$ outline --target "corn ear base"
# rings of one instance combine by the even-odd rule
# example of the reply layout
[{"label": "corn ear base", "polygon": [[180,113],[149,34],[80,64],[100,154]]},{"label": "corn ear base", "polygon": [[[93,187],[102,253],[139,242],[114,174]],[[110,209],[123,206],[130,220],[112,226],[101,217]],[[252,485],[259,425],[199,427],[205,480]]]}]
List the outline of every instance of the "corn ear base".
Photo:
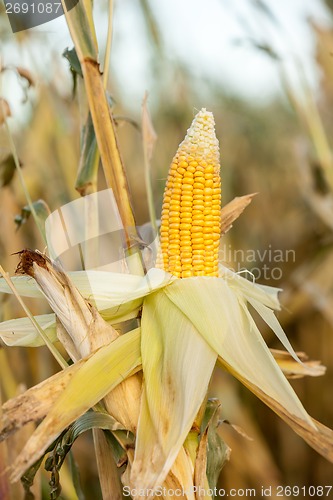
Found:
[{"label": "corn ear base", "polygon": [[142,483],[138,489],[133,488],[130,478],[131,476],[132,466],[134,458],[129,451],[129,463],[125,472],[122,477],[123,484],[129,488],[133,492],[132,499],[137,500],[143,499],[144,495],[148,496],[148,491],[152,499],[153,498],[162,498],[165,500],[175,500],[174,492],[178,490],[183,493],[177,497],[183,500],[196,500],[196,498],[193,479],[194,471],[192,460],[185,447],[182,446],[167,476],[161,485],[161,489],[163,495],[158,492],[156,495],[152,494],[152,490],[147,489],[146,484]]}]

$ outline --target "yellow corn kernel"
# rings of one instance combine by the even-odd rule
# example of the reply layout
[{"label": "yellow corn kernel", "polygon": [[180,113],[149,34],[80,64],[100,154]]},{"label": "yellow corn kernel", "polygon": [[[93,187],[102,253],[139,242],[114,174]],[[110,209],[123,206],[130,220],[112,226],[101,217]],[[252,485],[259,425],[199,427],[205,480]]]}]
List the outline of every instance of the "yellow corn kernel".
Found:
[{"label": "yellow corn kernel", "polygon": [[192,251],[183,251],[182,247],[180,250],[180,256],[182,268],[184,264],[191,264],[192,266]]},{"label": "yellow corn kernel", "polygon": [[218,254],[221,223],[220,219],[221,199],[221,190],[219,156],[219,146],[215,134],[213,114],[202,109],[195,117],[171,164],[163,200],[160,237],[161,241],[161,246],[156,265],[180,278],[196,276],[218,276]]},{"label": "yellow corn kernel", "polygon": [[193,271],[191,270],[186,270],[182,271],[182,272],[180,277],[185,278],[194,276],[193,275]]}]

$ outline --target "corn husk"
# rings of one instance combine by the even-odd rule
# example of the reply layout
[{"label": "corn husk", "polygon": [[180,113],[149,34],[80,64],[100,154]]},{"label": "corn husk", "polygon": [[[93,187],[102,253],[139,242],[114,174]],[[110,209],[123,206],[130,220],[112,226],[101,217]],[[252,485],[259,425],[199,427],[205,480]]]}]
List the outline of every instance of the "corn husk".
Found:
[{"label": "corn husk", "polygon": [[144,378],[144,389],[142,397],[135,455],[130,481],[133,488],[137,488],[141,484],[153,489],[162,484],[177,456],[205,397],[213,368],[217,358],[216,354],[201,337],[189,319],[176,307],[170,301],[163,290],[146,298],[143,311],[141,347]]}]

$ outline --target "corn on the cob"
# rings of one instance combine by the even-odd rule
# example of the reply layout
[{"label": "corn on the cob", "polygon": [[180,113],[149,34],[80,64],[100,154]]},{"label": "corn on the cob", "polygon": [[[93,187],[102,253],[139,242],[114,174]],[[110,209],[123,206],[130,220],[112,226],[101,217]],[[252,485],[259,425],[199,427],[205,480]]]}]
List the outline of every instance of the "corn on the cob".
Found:
[{"label": "corn on the cob", "polygon": [[164,194],[162,210],[160,238],[160,250],[157,260],[156,266],[180,278],[195,276],[218,276],[218,253],[221,228],[221,189],[219,155],[219,145],[215,133],[215,125],[212,113],[202,109],[195,117],[171,164]]}]

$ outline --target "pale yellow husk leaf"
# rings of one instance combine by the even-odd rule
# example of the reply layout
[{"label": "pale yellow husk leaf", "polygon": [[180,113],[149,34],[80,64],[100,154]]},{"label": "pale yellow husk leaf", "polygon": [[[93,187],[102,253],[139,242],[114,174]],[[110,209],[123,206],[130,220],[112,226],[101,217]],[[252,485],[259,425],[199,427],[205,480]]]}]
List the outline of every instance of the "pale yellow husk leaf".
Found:
[{"label": "pale yellow husk leaf", "polygon": [[[96,271],[80,271],[66,274],[82,296],[98,309],[103,319],[112,324],[118,323],[136,317],[145,295],[166,285],[174,280],[172,276],[159,269],[151,269],[145,277],[127,274]],[[7,346],[24,346],[35,347],[45,344],[28,318],[19,318],[0,323],[0,337]],[[44,297],[42,292],[34,279],[29,276],[13,276],[12,280],[18,291],[22,296],[37,297]],[[56,339],[56,323],[54,314],[36,316],[35,318],[53,343]],[[12,293],[4,280],[0,277],[0,292]],[[64,302],[62,298],[58,300],[54,298],[57,308]],[[53,287],[50,293],[54,294],[55,290]]]},{"label": "pale yellow husk leaf", "polygon": [[[247,301],[251,302],[264,319],[270,326],[287,348],[294,359],[299,359],[293,350],[270,308],[279,308],[276,290],[251,284],[239,276],[232,279],[206,278],[192,278],[177,281],[165,289],[165,292],[191,320],[197,329],[213,349],[219,354],[222,364],[237,378],[277,413],[282,418],[309,444],[327,459],[333,462],[333,432],[310,417],[303,407],[297,396],[282,373],[266,345],[247,308]],[[208,310],[208,315],[202,315],[202,310]],[[317,374],[317,368],[313,367],[313,375]],[[311,372],[311,367],[307,367],[307,372]],[[229,277],[235,274],[228,271]]]},{"label": "pale yellow husk leaf", "polygon": [[144,384],[137,435],[135,455],[130,479],[133,489],[143,485],[148,488],[156,488],[162,484],[177,456],[206,394],[209,382],[217,357],[214,351],[201,336],[188,318],[168,298],[162,289],[145,299],[142,318],[141,348],[144,377]]},{"label": "pale yellow husk leaf", "polygon": [[[13,347],[16,346],[23,346],[36,347],[44,345],[44,341],[28,317],[22,317],[24,318],[13,319],[0,323],[0,337],[6,345]],[[55,314],[45,314],[36,316],[35,319],[39,325],[44,331],[52,343],[53,342],[57,341]]]},{"label": "pale yellow husk leaf", "polygon": [[280,303],[278,298],[278,294],[282,289],[263,285],[259,285],[246,279],[238,274],[225,267],[220,265],[219,270],[221,278],[222,276],[228,285],[240,299],[242,301],[248,302],[253,306],[268,325],[274,332],[288,352],[298,363],[302,364],[302,362],[296,354],[275,315],[273,310],[280,310]]},{"label": "pale yellow husk leaf", "polygon": [[[247,310],[246,299],[241,292],[237,293],[224,279],[200,277],[177,281],[164,290],[168,296],[191,320],[194,325],[206,341],[222,359],[232,367],[233,371],[259,388],[270,397],[280,403],[292,415],[304,421],[309,425],[314,428],[312,421],[274,359],[255,324]],[[208,314],[201,314],[206,310]]]},{"label": "pale yellow husk leaf", "polygon": [[[143,277],[138,275],[122,273],[116,273],[105,271],[97,271],[91,270],[70,272],[66,273],[74,285],[79,291],[83,297],[87,299],[101,311],[105,311],[143,297],[155,290],[160,288],[173,281],[175,278],[159,269],[153,268]],[[20,296],[40,298],[44,296],[35,280],[29,276],[13,276],[11,279]],[[7,293],[12,293],[4,279],[0,277],[0,292]]]},{"label": "pale yellow husk leaf", "polygon": [[169,473],[162,485],[156,490],[154,495],[152,489],[146,487],[143,483],[136,488],[132,488],[130,485],[131,467],[133,462],[133,454],[132,450],[128,450],[128,455],[129,461],[125,472],[122,477],[122,481],[126,488],[130,490],[132,500],[140,500],[143,498],[162,498],[165,500],[175,500],[175,493],[180,500],[197,500],[193,483],[194,469],[192,461],[184,446],[181,448]]}]

